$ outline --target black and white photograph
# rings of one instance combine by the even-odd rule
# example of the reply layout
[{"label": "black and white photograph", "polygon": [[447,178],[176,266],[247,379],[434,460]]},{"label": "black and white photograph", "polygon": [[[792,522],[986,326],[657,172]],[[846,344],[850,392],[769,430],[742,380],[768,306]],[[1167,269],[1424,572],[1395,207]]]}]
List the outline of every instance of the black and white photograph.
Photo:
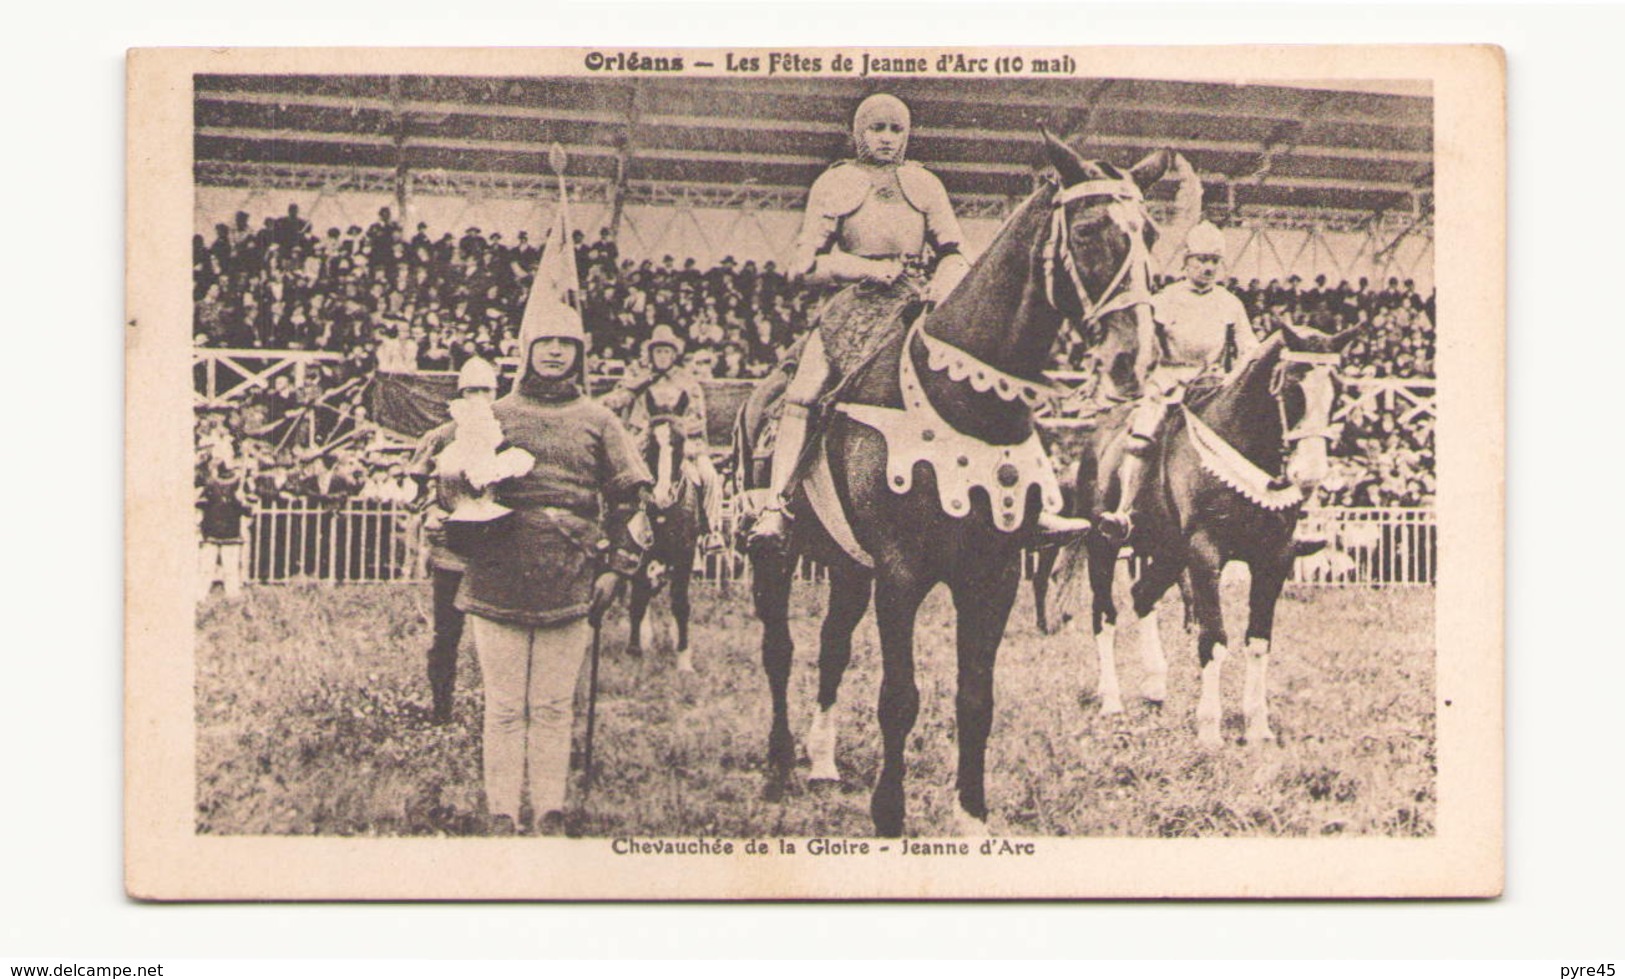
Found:
[{"label": "black and white photograph", "polygon": [[126,815],[128,891],[149,898],[952,898],[1493,896],[1501,891],[1504,65],[1485,48],[872,48],[806,49],[136,50],[130,56]]}]

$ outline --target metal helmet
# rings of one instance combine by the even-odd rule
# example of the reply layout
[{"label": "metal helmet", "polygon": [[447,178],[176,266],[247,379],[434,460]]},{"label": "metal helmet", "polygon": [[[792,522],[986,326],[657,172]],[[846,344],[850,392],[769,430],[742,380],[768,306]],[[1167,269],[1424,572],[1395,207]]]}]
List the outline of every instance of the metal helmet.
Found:
[{"label": "metal helmet", "polygon": [[866,132],[870,125],[877,120],[900,122],[903,130],[902,146],[897,163],[906,158],[908,136],[911,129],[911,117],[909,108],[897,97],[884,93],[876,93],[863,100],[855,111],[852,126],[852,134],[857,155],[861,159],[871,159],[866,137]]},{"label": "metal helmet", "polygon": [[495,391],[497,387],[497,374],[492,365],[479,357],[473,357],[464,363],[457,376],[457,388],[459,392],[472,389],[486,389]]},{"label": "metal helmet", "polygon": [[643,353],[646,359],[651,355],[654,348],[661,345],[669,346],[673,348],[677,356],[681,357],[685,351],[685,346],[682,340],[669,325],[662,324],[657,326],[643,346]]},{"label": "metal helmet", "polygon": [[531,347],[536,341],[546,338],[557,338],[573,341],[585,350],[586,338],[580,314],[572,307],[565,303],[541,297],[537,298],[528,304],[520,328],[520,348],[527,357]]},{"label": "metal helmet", "polygon": [[1186,254],[1192,256],[1204,256],[1209,255],[1223,258],[1225,254],[1225,239],[1222,231],[1210,222],[1201,221],[1190,229],[1185,238]]}]

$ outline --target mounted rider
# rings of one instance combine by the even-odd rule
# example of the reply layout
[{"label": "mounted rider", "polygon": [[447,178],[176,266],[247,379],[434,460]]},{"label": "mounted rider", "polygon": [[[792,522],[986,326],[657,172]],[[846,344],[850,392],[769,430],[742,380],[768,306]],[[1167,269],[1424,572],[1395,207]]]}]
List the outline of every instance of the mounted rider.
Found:
[{"label": "mounted rider", "polygon": [[[904,311],[921,301],[934,305],[947,297],[970,270],[960,226],[942,181],[920,164],[904,160],[912,121],[906,104],[892,95],[881,93],[866,97],[854,114],[852,134],[857,159],[836,162],[813,183],[789,272],[814,284],[839,283],[843,288],[826,303],[802,353],[800,365],[788,385],[773,455],[769,502],[751,534],[754,542],[782,542],[787,529],[786,507],[805,449],[809,416],[839,383],[865,364],[903,324]],[[1044,512],[1038,522],[1040,532],[1071,534],[1086,530],[1089,523]],[[935,270],[926,275],[927,246],[936,256]]]},{"label": "mounted rider", "polygon": [[635,438],[644,439],[653,419],[664,416],[678,418],[684,437],[684,473],[698,485],[705,526],[705,549],[712,550],[723,547],[721,529],[721,481],[708,450],[708,433],[705,397],[701,382],[682,366],[684,343],[669,325],[659,324],[642,347],[640,361],[628,370],[616,387],[599,399],[600,403],[619,414]]},{"label": "mounted rider", "polygon": [[[1120,490],[1117,509],[1100,515],[1101,531],[1121,542],[1132,532],[1134,511],[1148,464],[1171,406],[1182,403],[1194,380],[1225,374],[1260,346],[1242,301],[1218,283],[1225,256],[1224,234],[1215,225],[1203,220],[1191,228],[1185,239],[1184,277],[1173,282],[1151,297],[1156,350],[1149,362],[1153,365],[1142,381],[1143,396],[1130,414],[1128,436],[1118,475]],[[1295,541],[1300,553],[1312,552],[1325,544],[1300,521]]]}]

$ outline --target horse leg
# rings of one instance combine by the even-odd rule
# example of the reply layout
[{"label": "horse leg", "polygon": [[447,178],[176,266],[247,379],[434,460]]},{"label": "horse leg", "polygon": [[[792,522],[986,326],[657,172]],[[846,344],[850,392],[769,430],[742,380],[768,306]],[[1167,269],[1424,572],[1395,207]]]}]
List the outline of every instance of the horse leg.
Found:
[{"label": "horse leg", "polygon": [[791,558],[783,554],[763,552],[752,558],[752,586],[756,615],[763,625],[762,660],[769,686],[773,713],[768,744],[769,781],[768,794],[771,799],[781,794],[795,763],[794,743],[788,720],[787,694],[794,645],[789,626],[789,603],[792,581]]},{"label": "horse leg", "polygon": [[1243,709],[1246,720],[1246,738],[1249,745],[1263,745],[1276,741],[1268,717],[1267,678],[1273,627],[1273,619],[1279,595],[1290,568],[1289,560],[1278,567],[1258,566],[1253,569],[1249,599],[1249,621],[1246,646],[1247,657],[1243,694]]},{"label": "horse leg", "polygon": [[1228,654],[1228,641],[1223,622],[1220,589],[1220,574],[1222,564],[1216,545],[1204,535],[1200,535],[1191,543],[1189,563],[1192,606],[1199,625],[1198,650],[1201,669],[1201,694],[1197,710],[1198,740],[1206,748],[1217,748],[1222,744],[1221,729],[1222,712],[1221,689],[1222,665]]},{"label": "horse leg", "polygon": [[994,712],[994,665],[1007,621],[1020,583],[1021,566],[1019,556],[991,569],[971,567],[972,573],[952,584],[957,618],[958,681],[956,697],[956,734],[959,750],[957,779],[960,835],[985,835],[988,812],[985,795],[985,755]]},{"label": "horse leg", "polygon": [[1050,635],[1049,624],[1047,620],[1046,606],[1050,583],[1050,577],[1053,573],[1060,553],[1060,548],[1046,548],[1038,552],[1035,571],[1033,575],[1032,582],[1037,628],[1042,635]]},{"label": "horse leg", "polygon": [[847,569],[831,569],[829,604],[820,632],[818,709],[806,740],[807,751],[811,766],[809,781],[841,781],[835,759],[837,739],[836,707],[840,686],[851,658],[852,636],[869,605],[874,576],[865,570]]},{"label": "horse leg", "polygon": [[687,561],[680,560],[673,568],[670,589],[671,608],[677,631],[677,671],[687,673],[694,673],[692,654],[689,648],[690,584],[693,572],[691,552]]},{"label": "horse leg", "polygon": [[1122,713],[1123,709],[1115,659],[1115,634],[1117,615],[1113,589],[1119,547],[1092,536],[1089,546],[1088,567],[1093,603],[1092,621],[1098,664],[1098,696],[1102,715],[1108,716]]},{"label": "horse leg", "polygon": [[1183,570],[1181,563],[1164,555],[1151,555],[1141,575],[1132,587],[1131,594],[1138,623],[1138,637],[1140,656],[1145,672],[1142,688],[1144,698],[1156,707],[1166,701],[1168,665],[1160,634],[1157,606],[1170,587],[1180,578]]},{"label": "horse leg", "polygon": [[629,624],[629,635],[626,651],[630,656],[639,657],[643,652],[641,642],[642,628],[652,595],[651,587],[642,573],[632,576],[628,606]]},{"label": "horse leg", "polygon": [[917,582],[906,572],[891,571],[880,578],[875,589],[876,618],[881,640],[883,673],[878,702],[878,716],[883,742],[882,766],[871,800],[871,813],[878,836],[897,837],[903,835],[905,812],[904,780],[906,773],[905,753],[907,738],[916,721],[919,707],[919,694],[915,679],[913,647],[916,613],[928,587]]}]

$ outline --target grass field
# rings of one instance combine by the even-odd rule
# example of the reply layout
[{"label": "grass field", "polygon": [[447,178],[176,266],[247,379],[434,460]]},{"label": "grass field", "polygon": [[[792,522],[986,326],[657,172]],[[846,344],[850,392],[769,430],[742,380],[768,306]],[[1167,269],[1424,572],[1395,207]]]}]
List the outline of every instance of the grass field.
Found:
[{"label": "grass field", "polygon": [[[1047,638],[1034,629],[1030,594],[1024,589],[999,657],[995,724],[987,761],[992,830],[1013,835],[1194,836],[1431,835],[1435,810],[1433,590],[1429,588],[1288,589],[1278,613],[1269,691],[1278,745],[1239,745],[1242,663],[1233,657],[1225,675],[1226,749],[1212,754],[1197,747],[1193,722],[1198,680],[1193,637],[1180,627],[1177,598],[1164,603],[1162,628],[1171,666],[1168,707],[1157,713],[1128,695],[1139,688],[1132,624],[1119,633],[1119,665],[1128,712],[1104,719],[1091,699],[1096,673],[1092,641],[1075,626]],[[215,596],[200,607],[197,622],[198,831],[219,834],[409,835],[471,833],[481,808],[479,666],[466,638],[459,666],[456,722],[444,728],[428,725],[423,662],[429,636],[427,585],[260,587],[234,602]],[[655,638],[642,660],[624,656],[625,618],[606,623],[600,682],[596,787],[578,818],[586,835],[869,835],[868,794],[878,767],[878,648],[872,619],[860,626],[840,708],[842,785],[801,789],[774,803],[762,798],[769,700],[757,653],[758,630],[741,585],[728,592],[697,584],[693,637],[698,673],[681,675],[673,667],[664,597],[658,599]],[[909,835],[947,835],[951,823],[954,764],[952,608],[941,589],[922,608],[917,653],[923,707],[909,745]],[[795,598],[797,655],[791,691],[797,735],[804,734],[813,708],[819,588],[799,584]],[[1226,597],[1233,638],[1239,635],[1245,607],[1245,583],[1227,579]]]}]

